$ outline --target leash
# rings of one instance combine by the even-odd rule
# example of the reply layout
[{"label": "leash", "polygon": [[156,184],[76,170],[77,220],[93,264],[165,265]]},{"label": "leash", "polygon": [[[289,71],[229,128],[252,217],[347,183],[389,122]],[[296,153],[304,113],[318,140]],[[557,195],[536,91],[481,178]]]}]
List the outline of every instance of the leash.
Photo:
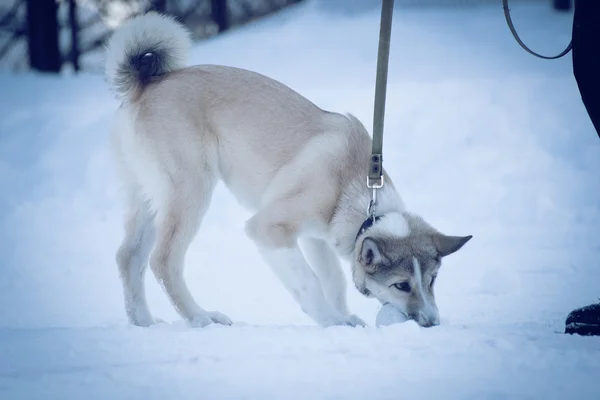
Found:
[{"label": "leash", "polygon": [[[515,28],[510,14],[510,10],[508,4],[508,0],[502,0],[503,7],[506,20],[510,30],[513,36],[520,46],[529,53],[537,57],[544,59],[551,60],[561,58],[570,52],[572,48],[572,39],[571,41],[565,50],[564,50],[559,54],[555,56],[544,56],[531,50],[530,48],[526,46],[520,38]],[[593,0],[587,0],[590,1],[595,1]]]},{"label": "leash", "polygon": [[[369,226],[375,221],[375,211],[377,200],[377,190],[384,186],[383,167],[383,159],[382,155],[383,149],[383,135],[385,111],[385,106],[391,34],[394,0],[382,0],[380,28],[377,64],[376,83],[374,105],[373,134],[372,149],[367,177],[367,187],[372,190],[372,197],[367,210],[368,220],[364,222]],[[510,30],[516,40],[521,47],[534,56],[544,59],[557,59],[562,57],[572,50],[572,40],[569,44],[566,49],[556,56],[544,56],[531,50],[520,38],[513,24],[508,3],[508,0],[502,0],[505,17]]]},{"label": "leash", "polygon": [[382,166],[383,160],[382,155],[386,92],[391,32],[394,0],[383,0],[382,4],[377,66],[376,82],[374,106],[373,133],[372,150],[367,177],[367,187],[372,190],[372,197],[367,212],[372,224],[377,200],[377,190],[383,187],[384,183],[383,170]]}]

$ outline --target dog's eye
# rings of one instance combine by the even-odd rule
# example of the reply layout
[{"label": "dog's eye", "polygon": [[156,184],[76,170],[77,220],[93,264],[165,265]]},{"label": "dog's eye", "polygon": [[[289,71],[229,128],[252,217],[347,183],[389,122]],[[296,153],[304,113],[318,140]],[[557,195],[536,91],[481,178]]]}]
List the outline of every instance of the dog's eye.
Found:
[{"label": "dog's eye", "polygon": [[407,282],[402,282],[392,285],[395,287],[399,290],[405,292],[410,292],[411,290],[410,284]]}]

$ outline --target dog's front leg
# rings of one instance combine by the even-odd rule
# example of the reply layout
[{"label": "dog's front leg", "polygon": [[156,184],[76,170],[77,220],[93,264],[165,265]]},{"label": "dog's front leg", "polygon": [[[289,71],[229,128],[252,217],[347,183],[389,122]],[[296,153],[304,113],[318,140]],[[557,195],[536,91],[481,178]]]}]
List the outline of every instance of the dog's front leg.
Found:
[{"label": "dog's front leg", "polygon": [[277,276],[301,307],[303,311],[319,324],[323,326],[344,325],[354,326],[358,325],[365,326],[364,322],[354,315],[344,315],[333,306],[325,297],[319,280],[304,258],[298,246],[289,248],[281,248],[275,249],[259,248],[262,256]]},{"label": "dog's front leg", "polygon": [[364,326],[365,324],[361,319],[354,315],[344,315],[326,299],[319,279],[308,264],[289,229],[285,229],[285,224],[275,223],[267,219],[261,220],[260,214],[251,219],[247,225],[247,234],[256,243],[263,258],[303,310],[308,315],[319,324],[323,326],[344,325],[354,326],[359,325]]},{"label": "dog's front leg", "polygon": [[332,305],[344,315],[349,315],[346,296],[347,283],[338,257],[333,250],[324,240],[307,237],[300,240],[300,244],[306,259],[313,270],[319,279],[325,296]]}]

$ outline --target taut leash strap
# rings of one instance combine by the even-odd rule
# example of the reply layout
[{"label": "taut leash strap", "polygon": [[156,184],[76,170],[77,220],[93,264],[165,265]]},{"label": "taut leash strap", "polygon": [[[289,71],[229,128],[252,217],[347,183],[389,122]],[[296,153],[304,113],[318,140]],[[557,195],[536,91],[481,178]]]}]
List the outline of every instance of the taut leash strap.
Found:
[{"label": "taut leash strap", "polygon": [[373,133],[372,153],[370,158],[367,183],[368,188],[379,188],[383,186],[382,152],[386,94],[388,67],[394,0],[382,0],[381,22],[380,27],[376,81],[374,108]]}]

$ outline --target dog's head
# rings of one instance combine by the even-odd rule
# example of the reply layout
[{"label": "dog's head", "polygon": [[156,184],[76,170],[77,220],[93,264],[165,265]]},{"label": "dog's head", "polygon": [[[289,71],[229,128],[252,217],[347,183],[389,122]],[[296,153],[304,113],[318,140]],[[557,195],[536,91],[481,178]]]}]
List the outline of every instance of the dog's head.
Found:
[{"label": "dog's head", "polygon": [[448,236],[437,231],[419,217],[406,213],[393,213],[384,216],[374,222],[371,227],[359,235],[356,241],[352,266],[353,280],[358,290],[366,296],[375,297],[383,304],[390,303],[408,319],[412,319],[425,328],[439,324],[439,316],[434,293],[435,280],[443,258],[459,250],[473,236]]}]

